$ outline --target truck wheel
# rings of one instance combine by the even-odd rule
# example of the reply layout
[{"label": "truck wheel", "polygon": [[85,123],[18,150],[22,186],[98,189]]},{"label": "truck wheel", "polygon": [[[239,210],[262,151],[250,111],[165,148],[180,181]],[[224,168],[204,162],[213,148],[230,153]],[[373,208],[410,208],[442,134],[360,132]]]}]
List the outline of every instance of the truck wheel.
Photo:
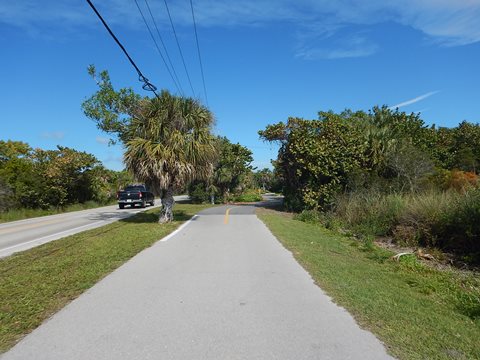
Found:
[{"label": "truck wheel", "polygon": [[153,199],[150,203],[151,206],[154,206],[155,202]]},{"label": "truck wheel", "polygon": [[124,204],[119,204],[119,208],[121,209],[124,209]]}]

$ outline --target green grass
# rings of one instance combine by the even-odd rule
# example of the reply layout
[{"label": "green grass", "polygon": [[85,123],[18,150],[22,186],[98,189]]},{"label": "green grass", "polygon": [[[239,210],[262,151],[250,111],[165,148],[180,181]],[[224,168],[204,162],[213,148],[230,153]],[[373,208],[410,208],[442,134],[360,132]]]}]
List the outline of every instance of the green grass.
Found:
[{"label": "green grass", "polygon": [[421,264],[412,256],[406,256],[398,263],[390,259],[392,253],[377,247],[370,242],[362,243],[357,240],[336,234],[317,225],[294,220],[288,214],[267,210],[259,210],[259,216],[276,236],[312,276],[320,287],[330,295],[335,302],[349,310],[363,327],[370,330],[385,343],[390,353],[400,359],[480,359],[480,277],[476,274],[437,270]]},{"label": "green grass", "polygon": [[0,212],[0,223],[8,222],[13,221],[36,217],[52,215],[68,212],[83,210],[116,204],[116,201],[113,201],[108,204],[101,204],[93,201],[89,201],[82,204],[75,204],[60,208],[38,209],[14,209],[4,212]]},{"label": "green grass", "polygon": [[159,209],[153,209],[103,227],[87,231],[22,252],[0,260],[0,353],[10,348],[22,337],[38,326],[46,319],[118,267],[138,253],[171,232],[196,213],[210,205],[177,204],[174,209],[175,221],[162,226],[157,223]]}]

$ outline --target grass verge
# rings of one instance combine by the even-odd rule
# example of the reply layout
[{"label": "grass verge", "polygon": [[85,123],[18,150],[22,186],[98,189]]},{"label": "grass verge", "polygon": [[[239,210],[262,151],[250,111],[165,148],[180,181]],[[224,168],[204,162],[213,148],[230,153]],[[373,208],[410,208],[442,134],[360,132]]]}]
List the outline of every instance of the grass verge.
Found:
[{"label": "grass verge", "polygon": [[61,208],[37,209],[15,209],[4,212],[0,212],[0,223],[2,223],[20,220],[37,217],[52,215],[69,212],[84,210],[106,206],[113,205],[117,203],[116,199],[108,204],[102,204],[92,201],[88,201],[81,204],[77,204],[69,205],[65,207]]},{"label": "grass verge", "polygon": [[344,307],[355,316],[358,323],[370,330],[385,343],[391,354],[400,359],[480,359],[480,276],[474,274],[451,271],[440,271],[421,264],[414,257],[404,256],[399,263],[389,259],[393,254],[370,243],[363,244],[351,238],[339,235],[317,225],[294,220],[291,215],[271,210],[259,209],[258,215],[287,249],[291,251],[297,260],[311,275],[320,287],[328,293],[336,303]]},{"label": "grass verge", "polygon": [[174,211],[175,221],[169,224],[161,225],[157,224],[159,208],[153,209],[105,226],[87,231],[22,252],[0,260],[0,353],[4,352],[14,345],[17,341],[37,327],[46,319],[118,267],[138,253],[173,231],[182,223],[199,211],[210,206],[208,205],[177,204]]}]

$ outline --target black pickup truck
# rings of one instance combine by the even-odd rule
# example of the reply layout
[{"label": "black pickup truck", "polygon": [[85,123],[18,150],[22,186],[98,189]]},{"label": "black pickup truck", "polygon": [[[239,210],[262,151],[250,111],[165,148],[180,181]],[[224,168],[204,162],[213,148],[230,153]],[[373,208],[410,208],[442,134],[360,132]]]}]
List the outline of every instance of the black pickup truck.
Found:
[{"label": "black pickup truck", "polygon": [[142,208],[146,207],[146,204],[154,205],[154,195],[146,189],[145,185],[129,185],[123,190],[117,192],[117,197],[119,208],[122,209],[127,205],[129,205],[133,208],[138,203]]}]

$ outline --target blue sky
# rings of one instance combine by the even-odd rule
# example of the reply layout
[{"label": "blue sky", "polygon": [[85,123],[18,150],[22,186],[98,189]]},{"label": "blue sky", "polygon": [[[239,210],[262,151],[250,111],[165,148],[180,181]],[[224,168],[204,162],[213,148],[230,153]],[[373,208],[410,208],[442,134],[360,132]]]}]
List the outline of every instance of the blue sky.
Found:
[{"label": "blue sky", "polygon": [[[314,119],[320,110],[369,109],[375,105],[399,106],[405,112],[421,112],[424,121],[442,126],[454,126],[463,120],[480,123],[480,0],[352,0],[338,1],[316,0],[194,0],[209,103],[216,118],[215,132],[248,147],[254,152],[255,166],[265,168],[276,155],[276,147],[259,141],[257,133],[267,125],[294,116]],[[82,101],[96,91],[95,82],[87,75],[86,68],[89,64],[109,70],[113,83],[117,88],[130,86],[145,96],[134,70],[100,23],[85,1],[57,0],[19,0],[0,2],[0,81],[1,121],[0,140],[23,140],[34,147],[53,148],[58,144],[95,154],[109,169],[122,169],[122,150],[120,146],[108,146],[108,136],[96,129],[95,124],[84,116],[80,108]],[[157,87],[177,91],[160,58],[133,0],[92,0],[145,75]],[[167,0],[195,92],[190,91],[162,0],[148,0],[185,93],[205,101],[188,0]],[[137,1],[147,14],[144,0]]]}]

